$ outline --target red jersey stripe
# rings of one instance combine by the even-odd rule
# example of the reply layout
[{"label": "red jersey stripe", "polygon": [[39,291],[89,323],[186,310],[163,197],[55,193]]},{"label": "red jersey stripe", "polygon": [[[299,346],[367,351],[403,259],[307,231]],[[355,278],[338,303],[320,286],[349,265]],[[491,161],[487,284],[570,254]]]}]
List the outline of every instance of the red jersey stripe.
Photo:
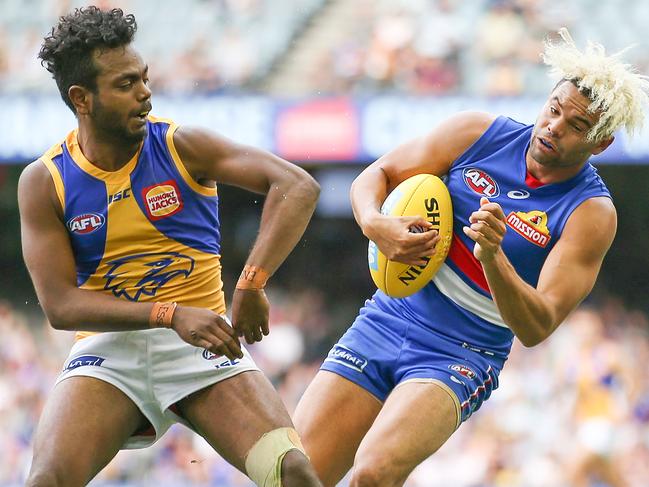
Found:
[{"label": "red jersey stripe", "polygon": [[480,262],[474,256],[472,252],[462,241],[457,234],[454,234],[449,252],[448,257],[473,283],[488,293],[491,293]]}]

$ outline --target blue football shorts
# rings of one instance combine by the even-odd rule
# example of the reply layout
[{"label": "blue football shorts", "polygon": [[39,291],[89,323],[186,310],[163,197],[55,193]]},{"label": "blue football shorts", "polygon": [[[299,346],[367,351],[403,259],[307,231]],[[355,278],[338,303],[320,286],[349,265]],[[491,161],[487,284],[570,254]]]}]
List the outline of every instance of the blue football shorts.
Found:
[{"label": "blue football shorts", "polygon": [[457,415],[457,427],[480,408],[498,386],[498,376],[505,360],[483,351],[467,343],[460,343],[412,321],[381,309],[370,300],[349,329],[333,347],[322,365],[321,370],[333,372],[361,386],[383,402],[394,388],[406,382],[433,382],[446,390],[455,402]]}]

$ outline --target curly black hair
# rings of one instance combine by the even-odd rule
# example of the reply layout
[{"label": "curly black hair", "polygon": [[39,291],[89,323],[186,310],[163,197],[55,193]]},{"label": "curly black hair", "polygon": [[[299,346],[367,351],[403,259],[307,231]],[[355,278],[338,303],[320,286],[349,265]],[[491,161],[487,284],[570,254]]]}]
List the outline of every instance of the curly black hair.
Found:
[{"label": "curly black hair", "polygon": [[78,8],[68,15],[60,17],[59,22],[45,38],[38,56],[41,60],[41,64],[53,75],[63,100],[75,114],[75,109],[67,94],[71,85],[82,85],[95,93],[97,89],[96,79],[98,70],[93,61],[93,54],[96,49],[109,49],[124,46],[131,43],[137,30],[136,18],[131,14],[127,15],[120,9],[116,8],[109,11],[103,11],[94,6]]}]

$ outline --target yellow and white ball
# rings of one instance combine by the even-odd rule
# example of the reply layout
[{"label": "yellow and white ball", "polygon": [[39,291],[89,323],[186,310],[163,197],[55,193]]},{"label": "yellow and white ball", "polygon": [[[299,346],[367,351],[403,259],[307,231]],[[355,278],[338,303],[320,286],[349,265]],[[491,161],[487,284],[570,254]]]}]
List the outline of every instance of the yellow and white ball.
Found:
[{"label": "yellow and white ball", "polygon": [[[450,247],[453,231],[453,223],[452,204],[449,192],[442,180],[438,177],[430,174],[419,174],[404,180],[389,194],[382,206],[381,214],[392,216],[421,216],[432,224],[431,230],[437,230],[440,236],[433,256],[428,257],[427,263],[422,266],[405,264],[389,260],[378,248],[373,241],[369,241],[368,262],[371,275],[377,287],[391,297],[400,298],[408,296],[420,290],[431,280],[446,258]],[[414,228],[410,231],[419,231]]]}]

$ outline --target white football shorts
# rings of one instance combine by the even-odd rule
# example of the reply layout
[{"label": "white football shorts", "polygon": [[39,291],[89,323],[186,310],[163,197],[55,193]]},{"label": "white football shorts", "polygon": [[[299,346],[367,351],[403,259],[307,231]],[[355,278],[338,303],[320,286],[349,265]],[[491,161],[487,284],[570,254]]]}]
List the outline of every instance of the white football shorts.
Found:
[{"label": "white football shorts", "polygon": [[74,344],[56,383],[75,376],[85,376],[97,378],[112,384],[126,394],[138,407],[153,427],[154,431],[139,432],[128,440],[122,448],[127,449],[144,448],[156,442],[173,423],[180,422],[191,428],[189,423],[168,408],[192,393],[246,371],[259,370],[247,350],[242,345],[243,359],[230,360],[224,356],[216,356],[205,349],[195,347],[183,341],[172,329],[153,329],[127,332],[104,332],[81,339]]}]

